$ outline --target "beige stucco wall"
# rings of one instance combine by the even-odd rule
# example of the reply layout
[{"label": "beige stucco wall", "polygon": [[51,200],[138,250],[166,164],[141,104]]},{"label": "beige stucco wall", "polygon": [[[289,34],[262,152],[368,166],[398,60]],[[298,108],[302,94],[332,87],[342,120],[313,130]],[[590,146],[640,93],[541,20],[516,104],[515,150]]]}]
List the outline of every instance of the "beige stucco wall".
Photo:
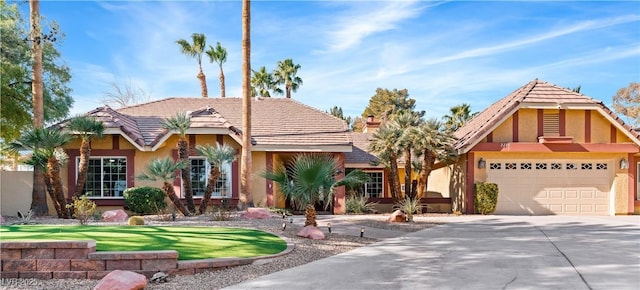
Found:
[{"label": "beige stucco wall", "polygon": [[512,135],[513,121],[512,117],[509,117],[493,131],[493,142],[499,143],[502,142],[511,142],[512,140]]},{"label": "beige stucco wall", "polygon": [[[0,215],[16,216],[18,210],[26,214],[30,208],[32,199],[33,179],[33,171],[0,171]],[[55,208],[51,199],[47,193],[47,205],[49,210],[48,215],[56,215]]]},{"label": "beige stucco wall", "polygon": [[265,207],[267,206],[266,185],[266,179],[259,175],[266,170],[266,152],[252,152],[252,171],[253,173],[251,177],[251,187],[253,198],[254,206]]},{"label": "beige stucco wall", "polygon": [[581,110],[565,110],[565,135],[573,137],[573,143],[585,143],[585,112]]},{"label": "beige stucco wall", "polygon": [[33,171],[0,171],[0,205],[1,207],[0,212],[2,215],[15,216],[18,210],[26,214],[30,209],[33,184]]},{"label": "beige stucco wall", "polygon": [[[518,140],[521,142],[538,142],[537,121],[537,114],[538,114],[536,109],[520,109],[518,113]],[[508,133],[510,137],[513,133]]]},{"label": "beige stucco wall", "polygon": [[464,213],[466,208],[466,172],[467,154],[460,156],[456,164],[450,166],[451,170],[448,179],[450,189],[449,190],[450,197],[452,198],[452,212],[457,213]]}]

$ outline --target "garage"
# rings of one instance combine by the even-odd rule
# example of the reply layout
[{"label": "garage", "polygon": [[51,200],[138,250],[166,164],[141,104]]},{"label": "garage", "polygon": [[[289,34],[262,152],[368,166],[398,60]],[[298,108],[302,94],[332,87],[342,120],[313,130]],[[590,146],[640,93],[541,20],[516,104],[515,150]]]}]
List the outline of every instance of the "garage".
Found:
[{"label": "garage", "polygon": [[537,215],[557,214],[574,215],[610,215],[610,193],[614,177],[614,171],[613,160],[569,160],[487,160],[487,182],[498,183],[499,195],[496,214]]}]

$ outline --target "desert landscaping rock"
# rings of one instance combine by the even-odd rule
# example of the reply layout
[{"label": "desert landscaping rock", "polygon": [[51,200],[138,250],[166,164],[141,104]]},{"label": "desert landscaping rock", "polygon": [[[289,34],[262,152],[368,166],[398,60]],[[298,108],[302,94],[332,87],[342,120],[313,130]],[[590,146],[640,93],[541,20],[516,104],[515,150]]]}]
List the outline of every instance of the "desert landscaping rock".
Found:
[{"label": "desert landscaping rock", "polygon": [[94,290],[109,290],[113,289],[124,290],[140,290],[145,289],[147,283],[146,276],[130,271],[114,270],[108,274],[102,279],[98,283],[94,288]]},{"label": "desert landscaping rock", "polygon": [[102,215],[102,217],[103,221],[108,222],[123,222],[127,221],[128,217],[127,213],[123,210],[108,210],[110,211],[105,211]]}]

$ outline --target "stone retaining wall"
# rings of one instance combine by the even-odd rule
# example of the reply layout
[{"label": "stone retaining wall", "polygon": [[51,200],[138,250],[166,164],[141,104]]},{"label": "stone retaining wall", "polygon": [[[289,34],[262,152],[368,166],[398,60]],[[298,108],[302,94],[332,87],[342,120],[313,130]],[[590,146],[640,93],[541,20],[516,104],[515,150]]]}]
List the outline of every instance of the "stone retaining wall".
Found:
[{"label": "stone retaining wall", "polygon": [[[255,260],[267,257],[252,258],[228,258],[178,261],[178,251],[170,250],[158,251],[96,252],[96,240],[80,240],[78,241],[34,241],[12,242],[0,242],[1,275],[3,279],[7,278],[42,279],[101,279],[113,270],[128,270],[142,274],[149,278],[155,273],[161,271],[171,275],[187,275],[229,267],[250,264]],[[293,245],[288,242],[288,248],[281,253],[268,257],[272,257],[288,253],[293,249]]]}]

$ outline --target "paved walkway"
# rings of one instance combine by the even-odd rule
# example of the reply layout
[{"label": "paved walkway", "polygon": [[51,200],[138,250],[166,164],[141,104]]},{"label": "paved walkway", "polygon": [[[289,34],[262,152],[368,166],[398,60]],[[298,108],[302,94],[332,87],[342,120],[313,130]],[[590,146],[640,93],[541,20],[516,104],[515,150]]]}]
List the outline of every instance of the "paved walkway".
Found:
[{"label": "paved walkway", "polygon": [[465,289],[640,289],[640,216],[599,217],[545,216],[538,217],[520,216],[462,216],[433,218],[446,224],[422,231],[387,239],[380,242],[322,260],[268,275],[233,286],[225,289]]}]

